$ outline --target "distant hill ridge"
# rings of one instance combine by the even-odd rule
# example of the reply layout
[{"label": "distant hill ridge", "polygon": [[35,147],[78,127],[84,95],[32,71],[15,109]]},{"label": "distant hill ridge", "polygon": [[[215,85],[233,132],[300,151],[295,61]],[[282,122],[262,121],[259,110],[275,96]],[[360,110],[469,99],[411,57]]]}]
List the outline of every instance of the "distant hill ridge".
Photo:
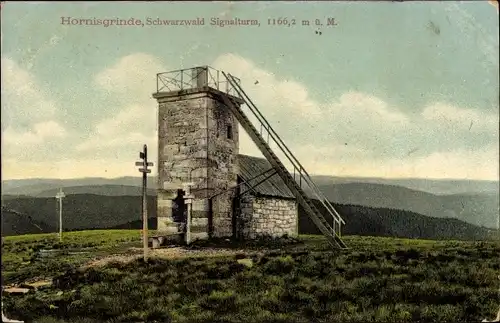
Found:
[{"label": "distant hill ridge", "polygon": [[[395,185],[367,183],[355,183],[325,184],[324,180],[317,180],[319,188],[330,201],[337,203],[359,205],[378,208],[388,208],[405,210],[428,216],[444,218],[455,218],[476,225],[491,228],[497,228],[499,224],[499,194],[494,192],[479,193],[475,192],[447,195],[439,195]],[[108,196],[138,196],[142,194],[140,178],[126,177],[122,181],[136,184],[138,185],[118,185],[112,184],[64,186],[65,195],[82,194],[92,194]],[[41,184],[40,180],[34,184],[28,180],[21,183],[28,184],[6,190],[4,187],[3,194],[13,194],[1,196],[3,200],[9,200],[16,197],[16,193],[24,196],[47,197],[54,197],[56,193],[63,184],[76,184],[79,180],[72,180],[54,181],[62,185],[48,184],[52,188],[44,189],[46,184]],[[148,182],[148,195],[155,196],[155,180],[151,177]],[[87,183],[96,179],[85,179]],[[107,179],[98,179],[103,182]]]},{"label": "distant hill ridge", "polygon": [[[329,185],[353,183],[379,184],[400,186],[415,190],[423,191],[434,194],[442,195],[470,193],[498,193],[500,189],[499,181],[465,180],[420,179],[397,179],[375,178],[345,177],[325,176],[321,175],[315,176],[313,174],[312,178],[317,185]],[[30,179],[8,180],[2,181],[2,194],[15,195],[32,195],[44,191],[61,187],[108,185],[141,186],[141,177],[127,176],[129,177],[109,178],[97,178],[57,179],[44,179],[40,178]],[[153,189],[157,187],[157,176],[150,176],[148,180],[148,186]]]},{"label": "distant hill ridge", "polygon": [[[345,219],[347,224],[344,228],[344,234],[390,236],[412,238],[441,239],[457,239],[474,240],[494,237],[496,231],[479,227],[454,219],[434,218],[406,211],[382,208],[373,208],[355,205],[346,205],[334,204]],[[68,195],[64,200],[63,211],[63,229],[70,230],[124,228],[137,229],[141,228],[141,196],[108,196],[92,194]],[[58,225],[58,220],[55,207],[55,199],[51,197],[25,197],[8,199],[3,201],[3,210],[8,210],[12,212],[2,212],[2,235],[40,233],[40,228],[45,232],[54,232]],[[299,209],[300,219],[299,232],[314,234],[318,233],[316,228],[308,217]],[[156,229],[156,196],[148,196],[148,207],[149,221],[151,229]],[[316,201],[320,210],[321,205]]]},{"label": "distant hill ridge", "polygon": [[[142,187],[138,186],[124,185],[118,185],[106,184],[104,185],[92,185],[78,186],[64,187],[64,192],[66,195],[85,194],[90,194],[110,196],[138,196],[142,195]],[[60,190],[56,188],[42,191],[33,195],[36,197],[53,197]],[[156,190],[148,187],[147,195],[156,195]]]},{"label": "distant hill ridge", "polygon": [[392,185],[387,185],[364,183],[346,183],[348,184],[326,185],[319,185],[320,189],[329,200],[336,203],[360,205],[378,208],[388,208],[405,210],[429,216],[443,218],[455,218],[475,225],[493,228],[498,228],[499,222],[499,195],[491,193],[471,193],[447,195],[436,195],[429,193]]}]

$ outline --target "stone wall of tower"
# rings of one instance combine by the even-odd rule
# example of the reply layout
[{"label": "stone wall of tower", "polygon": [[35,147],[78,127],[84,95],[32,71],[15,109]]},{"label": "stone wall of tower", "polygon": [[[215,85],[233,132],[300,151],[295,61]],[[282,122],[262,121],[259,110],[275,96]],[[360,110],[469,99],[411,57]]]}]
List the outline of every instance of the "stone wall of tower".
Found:
[{"label": "stone wall of tower", "polygon": [[[215,90],[207,88],[201,88],[179,92],[162,93],[154,95],[159,104],[158,153],[158,203],[157,207],[158,227],[159,234],[172,232],[176,232],[179,225],[173,215],[176,206],[174,200],[187,182],[193,183],[192,190],[194,197],[192,208],[192,220],[191,225],[192,239],[206,238],[210,232],[209,223],[215,236],[225,236],[231,233],[231,196],[224,194],[214,199],[213,218],[209,219],[210,214],[208,197],[217,192],[236,185],[236,173],[235,162],[238,151],[238,132],[237,123],[228,109],[214,96]],[[228,124],[233,132],[232,139],[227,138]]]},{"label": "stone wall of tower", "polygon": [[[209,110],[208,120],[209,124],[208,146],[208,154],[209,158],[218,167],[213,167],[208,170],[209,187],[216,188],[216,192],[228,189],[237,185],[237,157],[239,146],[238,122],[229,109],[222,102],[216,101],[211,101],[212,106]],[[213,219],[214,237],[232,236],[232,201],[235,195],[235,190],[231,190],[219,195],[213,199]]]},{"label": "stone wall of tower", "polygon": [[[158,231],[168,233],[178,232],[179,223],[172,217],[176,206],[174,200],[177,196],[179,190],[184,190],[184,184],[190,182],[194,183],[192,191],[195,196],[195,204],[201,204],[196,200],[205,198],[208,185],[207,131],[206,112],[208,101],[207,95],[203,93],[193,93],[183,96],[173,94],[157,97],[159,103],[158,134],[158,196],[157,203]],[[208,212],[201,214],[196,213],[203,218],[208,218]],[[205,227],[198,231],[206,233],[209,228]]]}]

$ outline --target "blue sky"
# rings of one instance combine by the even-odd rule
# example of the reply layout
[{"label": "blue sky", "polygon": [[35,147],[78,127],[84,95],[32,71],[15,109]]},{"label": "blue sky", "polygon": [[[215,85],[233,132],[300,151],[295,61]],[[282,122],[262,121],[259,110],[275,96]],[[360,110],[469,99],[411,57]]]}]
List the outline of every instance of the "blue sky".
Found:
[{"label": "blue sky", "polygon": [[[151,95],[155,90],[155,73],[200,65],[211,65],[242,78],[243,87],[310,173],[347,176],[410,177],[498,179],[498,74],[498,11],[485,1],[463,2],[444,2],[377,3],[329,2],[305,3],[270,2],[251,2],[73,3],[6,3],[2,8],[2,178],[113,176],[136,175],[134,163],[139,148],[146,142],[156,155],[156,104]],[[205,18],[206,26],[61,26],[61,17],[83,18],[188,19]],[[335,18],[338,26],[267,26],[267,19],[281,17],[309,20]],[[212,17],[223,19],[259,19],[260,26],[229,26],[221,28],[207,24]],[[246,135],[241,135],[241,153],[260,155]]]}]

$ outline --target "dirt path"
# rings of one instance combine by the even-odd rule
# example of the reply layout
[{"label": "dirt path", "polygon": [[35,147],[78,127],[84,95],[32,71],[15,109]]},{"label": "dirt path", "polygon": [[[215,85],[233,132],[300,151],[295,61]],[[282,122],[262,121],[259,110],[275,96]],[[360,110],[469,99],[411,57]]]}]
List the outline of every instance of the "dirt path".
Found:
[{"label": "dirt path", "polygon": [[[213,257],[224,257],[233,256],[237,254],[246,254],[250,253],[255,254],[262,255],[263,253],[259,251],[251,251],[243,249],[210,248],[196,249],[192,249],[181,247],[168,247],[170,248],[150,249],[149,252],[149,258],[178,259],[196,257],[210,258]],[[129,263],[143,257],[143,248],[132,247],[119,253],[97,256],[81,265],[78,269],[83,270],[94,267],[101,267],[113,262]],[[36,290],[41,287],[51,284],[51,277],[47,277],[33,277],[28,279],[21,283],[13,284],[7,286],[3,286],[3,289],[11,288],[13,293],[21,292],[14,288],[17,288],[23,287],[23,293],[25,287]]]},{"label": "dirt path", "polygon": [[[218,248],[190,249],[179,247],[169,247],[171,248],[149,249],[149,257],[154,258],[173,259],[177,259],[189,257],[221,257],[232,256],[238,254],[244,254],[248,253],[248,250],[241,250]],[[142,257],[142,248],[130,248],[127,254],[118,254],[106,256],[94,259],[85,264],[82,268],[98,267],[103,266],[111,262],[118,262],[129,263]]]}]

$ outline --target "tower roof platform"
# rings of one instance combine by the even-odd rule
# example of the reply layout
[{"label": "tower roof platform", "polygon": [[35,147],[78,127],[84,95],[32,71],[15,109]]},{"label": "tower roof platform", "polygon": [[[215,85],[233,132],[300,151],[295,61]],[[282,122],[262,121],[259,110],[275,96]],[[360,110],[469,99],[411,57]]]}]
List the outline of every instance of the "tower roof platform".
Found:
[{"label": "tower roof platform", "polygon": [[[244,102],[239,96],[234,88],[223,75],[221,71],[206,65],[185,69],[176,70],[157,74],[156,83],[157,81],[157,91],[153,94],[153,98],[158,99],[183,96],[203,92],[207,92],[214,95],[219,95],[223,94],[229,96],[236,102],[240,104]],[[239,83],[241,82],[239,78],[233,77]]]}]

